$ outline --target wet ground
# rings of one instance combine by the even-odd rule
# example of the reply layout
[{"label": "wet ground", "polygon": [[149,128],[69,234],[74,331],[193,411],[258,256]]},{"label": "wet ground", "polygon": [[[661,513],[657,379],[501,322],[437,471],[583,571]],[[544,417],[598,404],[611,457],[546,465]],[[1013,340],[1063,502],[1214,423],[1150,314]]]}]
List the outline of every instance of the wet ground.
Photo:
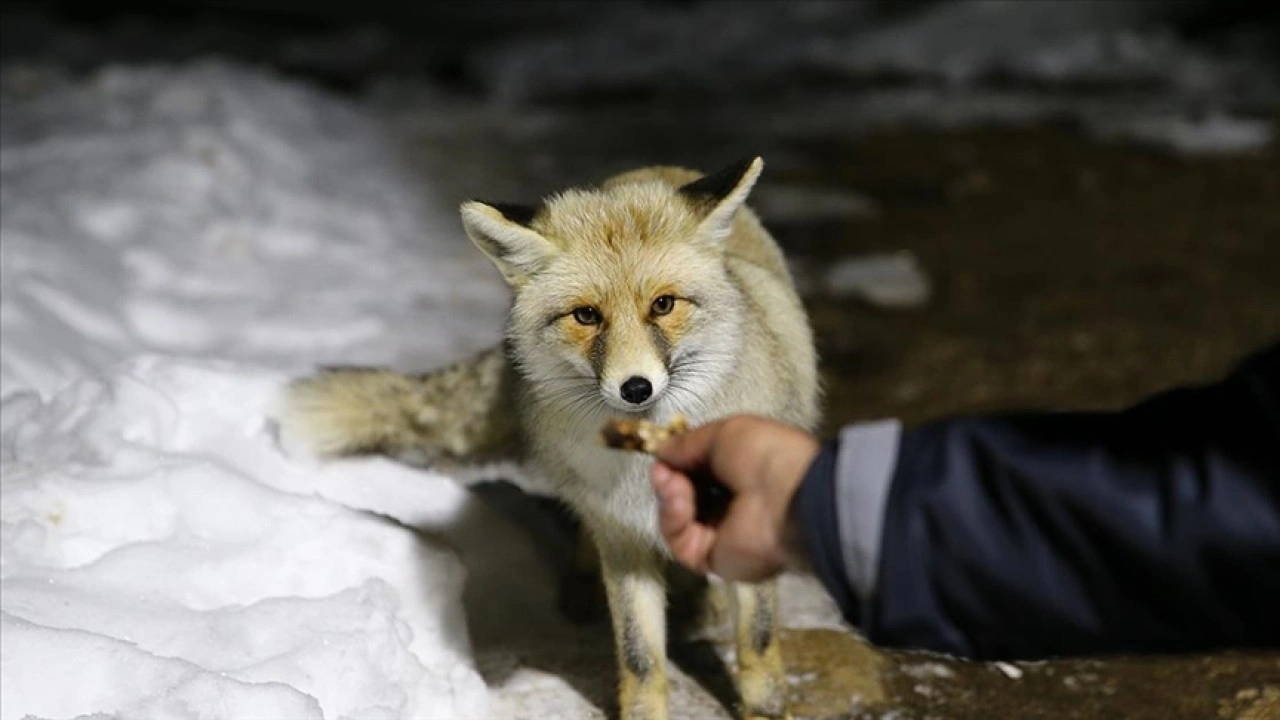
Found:
[{"label": "wet ground", "polygon": [[[930,277],[933,295],[924,307],[886,311],[816,289],[806,297],[818,338],[827,387],[826,431],[859,419],[896,415],[911,424],[954,413],[1017,408],[1115,408],[1173,384],[1213,379],[1246,353],[1280,336],[1280,150],[1238,157],[1180,157],[1158,148],[1095,141],[1068,125],[954,130],[886,129],[864,134],[783,133],[766,122],[716,124],[732,114],[613,102],[514,116],[494,108],[473,108],[463,123],[444,126],[403,115],[400,125],[414,160],[433,176],[451,179],[446,202],[468,197],[524,201],[571,183],[592,181],[628,166],[658,161],[711,167],[749,152],[764,154],[768,166],[758,192],[800,199],[764,218],[802,274],[848,256],[878,251],[912,251]],[[784,642],[798,718],[1280,718],[1280,654],[1222,654],[1180,657],[1071,659],[1009,665],[967,663],[933,655],[872,649],[851,632],[790,630]],[[676,716],[711,717],[724,712],[699,685],[716,686],[717,661],[704,653],[673,684]],[[595,633],[572,652],[597,670],[573,684],[603,707],[609,695],[607,633]],[[543,653],[526,647],[525,659]]]}]

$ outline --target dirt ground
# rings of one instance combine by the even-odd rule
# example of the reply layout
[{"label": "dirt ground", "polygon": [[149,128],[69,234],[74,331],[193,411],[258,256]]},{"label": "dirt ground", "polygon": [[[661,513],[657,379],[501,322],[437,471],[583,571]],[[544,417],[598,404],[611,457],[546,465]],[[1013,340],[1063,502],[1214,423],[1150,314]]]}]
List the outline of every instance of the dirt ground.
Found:
[{"label": "dirt ground", "polygon": [[1026,407],[1068,409],[1117,407],[1172,384],[1213,379],[1254,348],[1280,337],[1280,152],[1251,158],[1181,158],[1128,145],[1090,142],[1064,129],[969,131],[944,134],[882,133],[851,144],[807,141],[801,146],[827,157],[825,180],[869,194],[880,208],[878,217],[821,229],[775,227],[791,256],[825,258],[854,251],[911,249],[933,278],[936,294],[926,309],[887,314],[816,296],[809,300],[830,386],[827,415],[831,425],[886,413],[919,422],[950,413]]},{"label": "dirt ground", "polygon": [[[1170,385],[1213,379],[1250,351],[1280,337],[1280,156],[1185,159],[1140,147],[1089,141],[1065,128],[945,133],[887,132],[846,144],[808,141],[802,146],[827,158],[827,179],[870,195],[881,209],[877,217],[825,229],[777,228],[792,255],[826,258],[849,249],[913,251],[934,279],[935,296],[925,309],[887,313],[815,296],[809,299],[829,385],[827,426],[890,414],[915,423],[952,413],[1019,408],[1115,408]],[[1280,717],[1280,654],[1062,661],[1020,666],[1023,675],[1015,680],[991,665],[939,662],[954,675],[913,671],[914,655],[889,653],[875,663],[885,679],[885,698],[867,713],[894,707],[910,718],[1054,717],[1059,718]],[[840,658],[864,658],[862,647],[848,638],[825,633],[793,638],[793,666],[818,655],[813,668],[841,668]],[[828,684],[822,672],[801,694],[832,699],[812,705],[814,717],[840,717],[839,673]]]},{"label": "dirt ground", "polygon": [[[820,297],[809,298],[828,383],[827,426],[888,414],[916,423],[953,413],[1020,408],[1082,409],[1119,407],[1173,384],[1210,380],[1229,369],[1242,355],[1280,337],[1280,153],[1248,158],[1181,158],[1145,148],[1086,140],[1065,128],[944,133],[885,132],[850,143],[807,141],[801,146],[827,158],[825,179],[870,195],[881,209],[877,217],[823,229],[777,228],[792,255],[826,258],[849,250],[913,250],[934,280],[935,295],[925,309],[888,313]],[[940,662],[931,672],[918,670],[919,656],[888,652],[874,661],[885,681],[884,699],[855,718],[895,707],[904,718],[1052,717],[1059,718],[1280,717],[1280,654],[1076,660],[1019,666],[1016,680],[992,665]],[[813,668],[841,668],[840,658],[864,659],[862,646],[836,633],[793,637],[793,666],[820,655]],[[844,717],[837,691],[842,675],[833,671],[828,683],[822,673],[800,695],[832,699],[812,705],[813,717]]]},{"label": "dirt ground", "polygon": [[[622,110],[580,111],[569,119],[528,120],[517,128],[479,112],[468,134],[438,135],[409,126],[411,145],[430,148],[431,175],[452,177],[458,197],[528,200],[571,182],[591,181],[636,162],[706,163],[743,154],[744,144],[767,157],[766,183],[847,191],[868,200],[874,212],[829,219],[765,220],[799,267],[815,267],[862,252],[911,250],[931,278],[932,298],[923,308],[888,311],[818,292],[807,295],[827,383],[826,432],[851,421],[892,415],[912,424],[953,413],[1030,408],[1115,408],[1173,384],[1213,379],[1253,349],[1280,337],[1280,150],[1244,157],[1179,157],[1160,149],[1091,140],[1070,126],[971,129],[954,131],[888,130],[853,137],[769,134],[670,121],[671,114]],[[1280,654],[1071,659],[1007,665],[969,663],[930,654],[875,650],[849,632],[792,629],[784,638],[797,718],[1130,718],[1280,718]],[[681,698],[702,707],[680,680],[672,704],[678,716]],[[692,675],[705,684],[695,662]]]}]

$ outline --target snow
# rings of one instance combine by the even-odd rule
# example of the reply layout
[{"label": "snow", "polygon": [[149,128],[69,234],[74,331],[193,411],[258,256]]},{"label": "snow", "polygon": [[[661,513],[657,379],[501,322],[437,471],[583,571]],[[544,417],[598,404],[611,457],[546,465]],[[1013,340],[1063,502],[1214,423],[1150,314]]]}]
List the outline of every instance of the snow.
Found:
[{"label": "snow", "polygon": [[[87,81],[54,83],[3,95],[0,155],[0,271],[3,401],[0,405],[0,622],[3,632],[0,718],[144,717],[460,718],[583,717],[599,710],[555,669],[576,661],[602,689],[611,685],[612,643],[605,626],[588,632],[570,627],[557,611],[553,563],[528,535],[554,536],[520,492],[473,494],[455,479],[376,458],[320,463],[283,454],[274,435],[273,408],[285,379],[318,363],[361,362],[420,368],[434,366],[487,346],[500,336],[507,295],[495,271],[456,229],[457,219],[405,170],[374,116],[357,107],[258,72],[218,62],[170,68],[109,68]],[[812,578],[786,578],[788,625],[840,627],[839,615]],[[693,684],[676,682],[676,701],[699,708]],[[515,468],[494,467],[474,473],[520,480]]]},{"label": "snow", "polygon": [[916,664],[899,666],[899,671],[908,676],[919,679],[930,679],[935,678],[948,679],[954,677],[954,671],[942,663],[934,662],[925,662]]},{"label": "snow", "polygon": [[1258,151],[1265,149],[1273,141],[1274,127],[1270,122],[1258,119],[1232,117],[1221,113],[1214,113],[1199,119],[1177,116],[1142,116],[1097,123],[1095,130],[1101,137],[1137,141],[1169,147],[1186,154],[1225,154]]},{"label": "snow", "polygon": [[931,290],[929,280],[913,253],[906,250],[893,253],[851,257],[837,261],[827,271],[824,278],[826,292],[838,297],[845,296],[858,297],[875,306],[889,308],[917,307],[928,302]]},{"label": "snow", "polygon": [[400,168],[395,148],[381,143],[376,123],[352,109],[294,86],[211,64],[179,72],[109,69],[90,82],[4,105],[0,197],[3,201],[3,326],[7,346],[0,358],[0,381],[6,390],[29,386],[46,396],[69,378],[83,375],[143,351],[234,358],[281,366],[312,361],[434,365],[496,341],[505,309],[505,290],[459,231],[453,213],[429,205],[425,190]]},{"label": "snow", "polygon": [[797,185],[772,183],[763,185],[753,190],[750,203],[753,210],[767,223],[808,222],[828,220],[844,220],[870,218],[878,213],[873,201],[846,189],[807,185]]},{"label": "snow", "polygon": [[[4,717],[67,716],[90,712],[188,717],[180,709],[190,693],[216,692],[234,704],[283,717],[310,705],[314,717],[385,716],[464,717],[483,709],[484,684],[472,668],[458,591],[465,574],[456,556],[438,542],[426,542],[404,525],[351,509],[362,505],[391,512],[392,501],[406,503],[400,519],[422,525],[443,520],[465,506],[465,491],[446,479],[418,474],[389,463],[359,470],[363,488],[353,491],[341,465],[317,469],[299,468],[275,451],[267,418],[280,376],[211,363],[146,357],[127,363],[106,381],[78,380],[47,404],[27,402],[5,419],[1,562],[5,630]],[[38,673],[48,666],[78,666],[94,689],[67,694],[65,676]],[[378,496],[375,489],[399,483],[398,493]],[[129,682],[112,681],[114,673],[138,675]]]},{"label": "snow", "polygon": [[386,462],[297,464],[276,449],[270,418],[277,392],[288,375],[315,362],[441,363],[496,340],[506,299],[498,279],[398,164],[373,121],[341,103],[258,73],[210,63],[177,70],[110,69],[90,81],[3,104],[0,237],[2,370],[0,612],[4,640],[0,679],[4,718],[65,717],[96,713],[120,717],[488,717],[489,693],[473,662],[461,594],[467,575],[454,548],[422,529],[443,528],[475,502],[455,480]]},{"label": "snow", "polygon": [[1007,662],[998,661],[992,664],[998,670],[1008,678],[1014,680],[1020,679],[1023,675],[1023,671],[1017,666]]}]

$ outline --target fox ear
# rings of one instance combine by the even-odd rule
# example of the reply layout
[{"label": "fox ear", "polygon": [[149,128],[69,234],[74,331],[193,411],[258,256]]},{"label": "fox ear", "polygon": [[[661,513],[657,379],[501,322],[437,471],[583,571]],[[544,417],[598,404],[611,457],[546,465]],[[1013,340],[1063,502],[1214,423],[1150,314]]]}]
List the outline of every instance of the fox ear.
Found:
[{"label": "fox ear", "polygon": [[464,229],[473,242],[498,268],[509,285],[519,286],[557,252],[555,246],[529,226],[537,212],[536,208],[516,205],[488,204],[477,201],[463,203],[460,210]]},{"label": "fox ear", "polygon": [[680,187],[677,192],[696,205],[705,215],[699,226],[699,233],[718,243],[728,236],[732,228],[732,222],[736,212],[744,203],[763,170],[763,160],[759,157],[753,157],[733,164],[719,171]]}]

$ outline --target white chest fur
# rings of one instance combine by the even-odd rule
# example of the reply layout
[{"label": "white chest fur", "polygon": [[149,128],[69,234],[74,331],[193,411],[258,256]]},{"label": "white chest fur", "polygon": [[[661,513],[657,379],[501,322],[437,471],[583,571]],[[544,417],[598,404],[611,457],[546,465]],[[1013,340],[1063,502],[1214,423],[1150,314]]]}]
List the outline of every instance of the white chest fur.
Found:
[{"label": "white chest fur", "polygon": [[[623,532],[631,537],[641,539],[660,551],[664,547],[657,524],[657,504],[650,478],[653,458],[645,454],[611,449],[604,446],[599,433],[604,423],[618,414],[602,405],[597,409],[580,416],[552,411],[538,414],[538,421],[528,428],[544,463],[542,470],[552,481],[559,496],[575,508],[589,522],[604,526],[596,529]],[[657,423],[668,423],[677,413],[694,425],[705,420],[705,408],[676,407],[661,402],[651,417]]]},{"label": "white chest fur", "polygon": [[594,443],[579,440],[562,442],[558,448],[565,468],[573,477],[560,478],[564,499],[594,520],[621,527],[651,541],[656,545],[660,542],[657,526],[657,507],[649,476],[653,460],[649,456],[609,449]]}]

